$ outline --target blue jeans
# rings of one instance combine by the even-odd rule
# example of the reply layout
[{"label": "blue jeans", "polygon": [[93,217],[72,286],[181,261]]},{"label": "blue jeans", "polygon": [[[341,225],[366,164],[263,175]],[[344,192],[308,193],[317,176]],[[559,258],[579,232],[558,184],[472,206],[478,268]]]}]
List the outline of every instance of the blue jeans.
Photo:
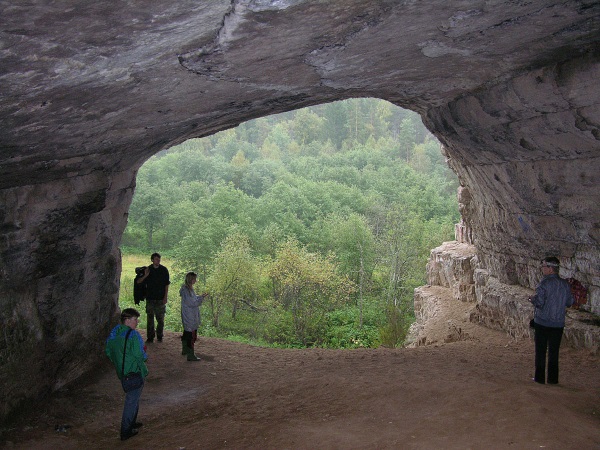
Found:
[{"label": "blue jeans", "polygon": [[126,394],[122,418],[121,425],[121,435],[125,435],[130,434],[134,424],[136,423],[138,412],[139,406],[139,402],[142,392],[144,384],[139,388],[131,391]]}]

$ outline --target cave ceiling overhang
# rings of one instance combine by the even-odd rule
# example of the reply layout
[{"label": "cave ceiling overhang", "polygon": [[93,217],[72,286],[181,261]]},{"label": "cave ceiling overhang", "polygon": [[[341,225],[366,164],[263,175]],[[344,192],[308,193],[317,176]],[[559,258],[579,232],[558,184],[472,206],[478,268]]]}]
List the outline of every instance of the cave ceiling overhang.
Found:
[{"label": "cave ceiling overhang", "polygon": [[522,73],[593,51],[599,40],[599,3],[588,1],[475,2],[351,1],[176,1],[85,1],[57,2],[1,2],[0,102],[0,188],[36,183],[103,170],[110,171],[135,169],[156,152],[187,139],[209,135],[249,119],[315,104],[353,97],[378,97],[421,113]]}]

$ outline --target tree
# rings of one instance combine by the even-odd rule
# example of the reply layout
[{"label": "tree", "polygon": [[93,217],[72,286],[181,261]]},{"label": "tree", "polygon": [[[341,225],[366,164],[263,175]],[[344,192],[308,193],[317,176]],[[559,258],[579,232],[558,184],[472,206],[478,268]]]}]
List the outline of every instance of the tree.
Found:
[{"label": "tree", "polygon": [[400,156],[405,158],[406,162],[409,163],[411,159],[412,155],[412,150],[415,142],[416,132],[413,120],[412,121],[410,116],[403,119],[400,126],[400,132],[398,138],[400,149]]},{"label": "tree", "polygon": [[217,140],[215,145],[212,152],[221,155],[226,161],[230,161],[239,150],[239,141],[238,141],[235,129],[231,129],[220,132],[215,136]]},{"label": "tree", "polygon": [[156,230],[161,229],[163,221],[169,209],[169,203],[163,188],[150,183],[140,182],[137,187],[130,209],[130,213],[146,232],[147,239],[146,243],[149,249],[154,248],[154,242],[153,237]]},{"label": "tree", "polygon": [[[451,237],[454,222],[458,220],[455,177],[448,168],[437,142],[415,114],[379,100],[358,98],[261,118],[206,138],[193,140],[159,153],[141,168],[123,244],[147,251],[149,246],[175,256],[174,266],[183,271],[199,271],[201,281],[214,283],[217,294],[207,302],[217,326],[224,310],[235,316],[240,301],[254,295],[262,309],[261,320],[276,317],[279,324],[268,328],[274,331],[269,337],[296,335],[294,343],[312,345],[325,340],[323,313],[341,302],[364,334],[378,326],[388,342],[398,343],[410,315],[413,288],[424,281],[424,268],[429,249],[439,244],[444,236]],[[244,236],[258,272],[263,272],[266,259],[281,270],[262,277],[261,291],[236,291],[237,281],[225,290],[226,275],[240,275],[226,270],[233,265],[234,246],[226,238],[238,241]],[[221,329],[231,325],[237,331],[260,315],[238,315],[238,320],[222,321]]]},{"label": "tree", "polygon": [[363,324],[363,311],[364,293],[374,267],[375,257],[375,241],[373,235],[365,217],[356,213],[352,213],[346,218],[333,216],[329,223],[332,231],[333,242],[336,258],[339,262],[342,273],[346,274],[358,287],[359,323],[360,328]]},{"label": "tree", "polygon": [[290,126],[294,140],[298,142],[301,146],[305,146],[316,140],[321,140],[324,127],[324,119],[319,116],[308,108],[297,110],[293,121],[291,122]]},{"label": "tree", "polygon": [[185,236],[188,231],[190,226],[194,226],[200,219],[200,211],[198,205],[190,200],[183,198],[182,200],[172,205],[167,211],[163,219],[161,232],[165,236],[160,240],[165,248],[172,248],[176,247],[180,240]]},{"label": "tree", "polygon": [[235,319],[240,301],[248,301],[254,298],[259,289],[260,281],[258,261],[252,256],[248,237],[241,233],[235,232],[226,237],[219,251],[215,257],[213,268],[207,281],[207,285],[211,295],[209,302],[211,306],[212,323],[217,329],[219,325],[219,318],[225,302],[231,307],[232,318]]},{"label": "tree", "polygon": [[339,101],[319,106],[317,110],[325,120],[324,126],[325,126],[330,140],[338,151],[342,148],[342,144],[348,137],[348,116],[344,101]]},{"label": "tree", "polygon": [[418,144],[413,147],[412,155],[412,159],[410,165],[417,171],[424,174],[431,172],[431,160],[427,152],[427,147],[423,144]]},{"label": "tree", "polygon": [[246,158],[244,152],[240,149],[231,160],[231,164],[233,168],[234,174],[233,182],[235,187],[238,189],[240,188],[242,180],[249,167],[250,163]]},{"label": "tree", "polygon": [[305,346],[318,344],[323,338],[325,319],[326,313],[344,302],[354,290],[353,284],[348,279],[337,274],[335,264],[331,258],[326,258],[314,253],[310,253],[295,240],[290,239],[282,245],[268,271],[273,283],[275,298],[285,309],[292,312],[294,327],[297,340]]}]

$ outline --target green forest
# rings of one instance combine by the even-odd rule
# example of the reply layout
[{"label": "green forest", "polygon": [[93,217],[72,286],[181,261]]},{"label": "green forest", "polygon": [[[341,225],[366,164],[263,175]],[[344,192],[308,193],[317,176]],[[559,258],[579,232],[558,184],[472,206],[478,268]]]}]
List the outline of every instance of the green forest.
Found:
[{"label": "green forest", "polygon": [[448,169],[438,141],[427,131],[418,115],[378,99],[350,99],[256,119],[206,138],[193,139],[155,155],[141,167],[121,246],[124,258],[120,307],[133,306],[131,287],[135,263],[149,264],[151,252],[160,252],[171,274],[166,328],[181,332],[179,288],[187,271],[198,272],[197,293],[210,293],[201,308],[202,324],[198,334],[269,346],[347,348],[403,345],[409,325],[413,322],[413,288],[425,284],[425,269],[430,250],[453,237],[454,224],[459,220],[456,176]]}]

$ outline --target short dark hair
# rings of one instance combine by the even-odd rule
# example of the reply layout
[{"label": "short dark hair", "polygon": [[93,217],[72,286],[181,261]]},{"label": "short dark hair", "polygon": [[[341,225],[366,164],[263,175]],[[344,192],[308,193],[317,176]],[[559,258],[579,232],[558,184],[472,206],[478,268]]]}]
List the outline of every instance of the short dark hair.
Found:
[{"label": "short dark hair", "polygon": [[152,260],[156,257],[161,258],[161,255],[158,253],[153,253],[151,256],[151,260]]},{"label": "short dark hair", "polygon": [[547,257],[542,260],[542,264],[553,269],[554,271],[558,271],[558,270],[560,266],[560,262],[558,258],[552,256],[548,257]]},{"label": "short dark hair", "polygon": [[132,308],[126,308],[121,312],[121,316],[120,317],[121,323],[123,323],[128,319],[134,317],[140,317],[140,314],[136,309]]}]

